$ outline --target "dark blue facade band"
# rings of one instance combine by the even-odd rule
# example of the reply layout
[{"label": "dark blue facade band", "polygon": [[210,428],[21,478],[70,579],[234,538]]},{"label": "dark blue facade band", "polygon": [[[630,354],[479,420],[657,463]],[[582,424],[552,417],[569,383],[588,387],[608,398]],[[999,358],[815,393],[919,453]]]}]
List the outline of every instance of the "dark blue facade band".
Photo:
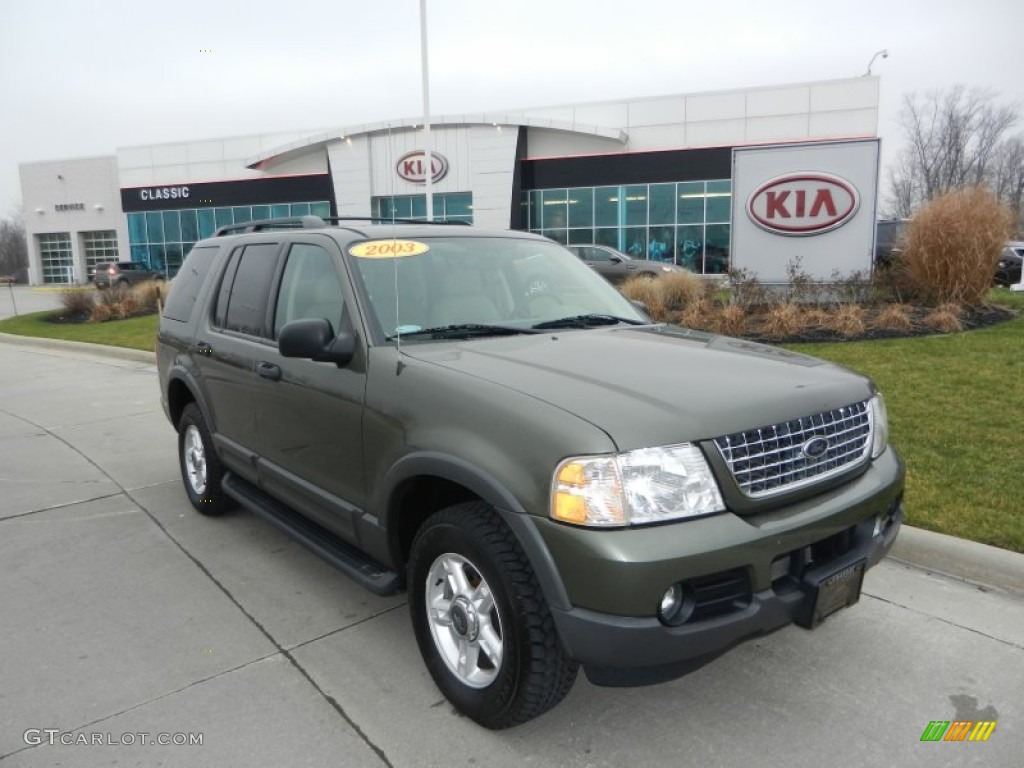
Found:
[{"label": "dark blue facade band", "polygon": [[646,152],[536,159],[526,159],[521,162],[521,186],[523,190],[567,188],[705,180],[710,179],[729,179],[732,175],[732,146],[711,148]]},{"label": "dark blue facade band", "polygon": [[121,189],[122,211],[131,212],[252,205],[270,205],[283,202],[317,202],[326,200],[331,202],[332,211],[336,211],[333,184],[329,174],[275,177],[246,180],[159,185]]}]

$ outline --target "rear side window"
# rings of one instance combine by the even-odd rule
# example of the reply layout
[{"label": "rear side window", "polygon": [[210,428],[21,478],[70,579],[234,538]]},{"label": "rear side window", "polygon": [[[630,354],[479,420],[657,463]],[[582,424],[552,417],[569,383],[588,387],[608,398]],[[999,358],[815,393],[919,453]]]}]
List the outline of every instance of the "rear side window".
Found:
[{"label": "rear side window", "polygon": [[229,271],[225,276],[225,282],[219,296],[215,316],[223,319],[223,326],[227,330],[254,336],[266,336],[266,319],[270,286],[277,268],[277,256],[279,248],[277,242],[245,246],[233,275]]},{"label": "rear side window", "polygon": [[166,318],[186,323],[190,317],[199,293],[206,278],[217,250],[216,246],[215,247],[194,248],[186,259],[172,283],[171,290],[162,314]]}]

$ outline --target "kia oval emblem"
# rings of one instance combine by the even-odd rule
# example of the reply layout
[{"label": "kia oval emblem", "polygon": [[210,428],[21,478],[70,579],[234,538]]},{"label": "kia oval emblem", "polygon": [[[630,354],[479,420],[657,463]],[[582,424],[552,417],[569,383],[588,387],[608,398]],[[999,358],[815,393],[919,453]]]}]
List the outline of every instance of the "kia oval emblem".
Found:
[{"label": "kia oval emblem", "polygon": [[[417,184],[425,184],[427,179],[426,166],[426,154],[424,150],[415,150],[400,157],[396,164],[396,171],[401,178],[409,182]],[[448,160],[443,154],[431,151],[430,162],[432,170],[431,178],[433,183],[439,181],[445,177],[449,168]]]},{"label": "kia oval emblem", "polygon": [[829,443],[826,438],[818,436],[807,440],[801,447],[801,454],[812,461],[816,461],[822,458],[827,452],[829,448]]},{"label": "kia oval emblem", "polygon": [[859,195],[852,183],[836,175],[817,172],[799,172],[776,177],[759,186],[748,198],[746,206],[748,217],[759,227],[772,233],[790,236],[810,236],[824,233],[840,227],[855,215],[859,207]]}]

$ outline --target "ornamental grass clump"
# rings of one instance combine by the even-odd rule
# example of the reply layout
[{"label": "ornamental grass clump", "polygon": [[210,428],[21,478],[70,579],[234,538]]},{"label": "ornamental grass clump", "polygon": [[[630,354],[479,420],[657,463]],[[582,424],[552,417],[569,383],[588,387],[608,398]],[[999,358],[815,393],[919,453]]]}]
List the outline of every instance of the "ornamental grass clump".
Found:
[{"label": "ornamental grass clump", "polygon": [[620,289],[621,293],[630,300],[639,302],[645,305],[648,315],[657,322],[664,322],[669,317],[661,292],[654,279],[634,277],[623,283]]},{"label": "ornamental grass clump", "polygon": [[989,290],[1002,248],[1012,231],[1013,217],[1008,208],[1002,206],[990,192],[980,187],[952,191],[925,204],[908,223],[905,246],[901,258],[917,298],[927,303],[937,305],[945,303],[982,304]]},{"label": "ornamental grass clump", "polygon": [[687,272],[667,274],[653,281],[660,293],[664,306],[669,310],[682,311],[704,297],[706,291],[704,281],[693,273]]}]

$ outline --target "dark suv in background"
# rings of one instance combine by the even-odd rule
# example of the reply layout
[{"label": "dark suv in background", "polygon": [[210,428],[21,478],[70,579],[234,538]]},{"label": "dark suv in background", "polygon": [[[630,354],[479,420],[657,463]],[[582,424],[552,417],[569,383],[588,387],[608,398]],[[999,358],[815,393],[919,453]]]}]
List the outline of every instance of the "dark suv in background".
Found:
[{"label": "dark suv in background", "polygon": [[[902,521],[903,464],[890,446],[884,402],[870,380],[838,366],[778,348],[653,322],[561,245],[532,234],[443,225],[391,225],[306,218],[234,225],[195,245],[175,279],[159,324],[157,355],[162,404],[178,435],[178,456],[186,494],[198,512],[215,516],[236,502],[273,523],[377,594],[406,589],[414,633],[427,668],[439,688],[458,709],[486,727],[504,728],[537,716],[563,700],[581,665],[591,681],[604,685],[642,685],[672,679],[702,666],[738,643],[795,622],[810,629],[859,598],[863,574],[889,551]],[[535,291],[535,275],[549,276],[548,291]]]},{"label": "dark suv in background", "polygon": [[149,280],[162,280],[166,277],[162,271],[152,270],[140,263],[127,261],[98,263],[90,274],[90,278],[98,288],[104,288],[112,286],[123,286],[132,285]]}]

